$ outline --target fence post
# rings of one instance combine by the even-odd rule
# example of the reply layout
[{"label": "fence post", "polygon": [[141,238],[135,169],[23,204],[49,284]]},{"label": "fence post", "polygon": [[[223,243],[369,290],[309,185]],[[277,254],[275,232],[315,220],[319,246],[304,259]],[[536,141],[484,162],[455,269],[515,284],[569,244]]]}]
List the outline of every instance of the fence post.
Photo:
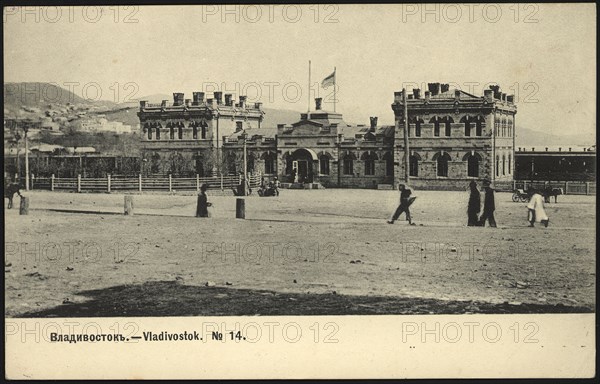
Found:
[{"label": "fence post", "polygon": [[107,174],[107,191],[110,192],[111,192],[111,175],[109,174]]},{"label": "fence post", "polygon": [[20,201],[19,214],[22,215],[28,215],[29,203],[29,197],[27,196],[21,196]]},{"label": "fence post", "polygon": [[224,189],[223,180],[223,175],[221,172],[220,179],[220,183],[221,191],[225,190]]},{"label": "fence post", "polygon": [[15,173],[14,181],[20,184],[19,174],[17,173]]},{"label": "fence post", "polygon": [[34,188],[34,182],[35,176],[34,178],[34,173],[31,173],[31,177],[30,184],[32,191]]},{"label": "fence post", "polygon": [[125,195],[124,198],[124,215],[129,216],[133,216],[134,212],[133,197],[132,195]]},{"label": "fence post", "polygon": [[196,174],[196,189],[198,193],[200,189],[200,185],[199,174]]},{"label": "fence post", "polygon": [[590,183],[588,182],[586,182],[586,195],[589,195]]},{"label": "fence post", "polygon": [[140,172],[138,179],[138,186],[139,192],[142,192],[142,175]]},{"label": "fence post", "polygon": [[527,182],[525,179],[523,185],[523,190],[526,191],[527,191]]},{"label": "fence post", "polygon": [[243,198],[237,198],[236,201],[236,218],[243,219],[245,219],[245,199]]},{"label": "fence post", "polygon": [[53,173],[51,176],[51,186],[50,184],[51,191],[54,191],[54,184],[55,176]]},{"label": "fence post", "polygon": [[565,195],[568,194],[568,181],[565,181],[564,189],[564,193]]},{"label": "fence post", "polygon": [[172,176],[169,172],[169,192],[172,192]]},{"label": "fence post", "polygon": [[81,191],[81,176],[79,173],[77,176],[77,192],[80,193]]}]

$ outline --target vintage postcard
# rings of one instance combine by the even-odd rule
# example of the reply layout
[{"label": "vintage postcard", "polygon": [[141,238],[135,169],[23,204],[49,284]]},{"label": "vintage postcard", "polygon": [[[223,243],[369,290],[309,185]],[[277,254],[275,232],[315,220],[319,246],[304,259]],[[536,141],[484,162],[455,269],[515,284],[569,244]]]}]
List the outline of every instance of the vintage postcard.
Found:
[{"label": "vintage postcard", "polygon": [[596,240],[596,5],[591,3],[266,4],[30,6],[23,3],[3,6],[4,60],[4,132],[5,376],[10,379],[90,379],[595,378]]}]

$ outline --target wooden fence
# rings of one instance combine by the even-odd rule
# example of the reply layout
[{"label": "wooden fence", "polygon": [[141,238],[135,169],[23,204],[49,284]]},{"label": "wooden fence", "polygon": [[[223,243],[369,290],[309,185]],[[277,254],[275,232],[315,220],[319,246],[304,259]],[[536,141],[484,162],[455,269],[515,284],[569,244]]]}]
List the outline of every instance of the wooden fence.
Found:
[{"label": "wooden fence", "polygon": [[561,188],[566,195],[596,195],[596,182],[572,181],[533,181],[515,180],[517,181],[501,182],[494,182],[493,185],[496,190],[502,192],[509,192],[518,189],[526,190],[531,187],[538,189],[544,189],[548,187],[553,188]]},{"label": "wooden fence", "polygon": [[[83,178],[79,176],[76,178],[57,178],[55,177],[37,178],[33,174],[30,181],[30,189],[35,190],[65,191],[88,192],[147,191],[163,191],[167,192],[186,191],[199,191],[202,184],[208,184],[211,190],[229,190],[239,185],[242,176],[230,176],[210,177],[202,178],[198,176],[194,178],[175,178],[170,175],[167,177],[143,177],[140,175],[136,178],[126,177],[114,175],[109,175],[105,178]],[[250,188],[256,188],[260,185],[261,175],[251,175],[249,179]],[[24,185],[24,179],[20,183]]]}]

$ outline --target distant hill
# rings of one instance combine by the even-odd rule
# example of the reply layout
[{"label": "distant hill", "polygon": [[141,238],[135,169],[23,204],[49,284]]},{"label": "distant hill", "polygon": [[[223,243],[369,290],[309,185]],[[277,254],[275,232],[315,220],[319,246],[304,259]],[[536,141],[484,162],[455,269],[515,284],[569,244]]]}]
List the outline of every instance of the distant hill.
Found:
[{"label": "distant hill", "polygon": [[583,146],[588,147],[596,143],[596,138],[594,134],[577,134],[563,135],[559,136],[533,130],[523,127],[517,126],[517,134],[515,142],[517,147],[521,146],[532,147],[539,146],[537,147],[552,146],[562,146],[566,147],[571,146]]}]

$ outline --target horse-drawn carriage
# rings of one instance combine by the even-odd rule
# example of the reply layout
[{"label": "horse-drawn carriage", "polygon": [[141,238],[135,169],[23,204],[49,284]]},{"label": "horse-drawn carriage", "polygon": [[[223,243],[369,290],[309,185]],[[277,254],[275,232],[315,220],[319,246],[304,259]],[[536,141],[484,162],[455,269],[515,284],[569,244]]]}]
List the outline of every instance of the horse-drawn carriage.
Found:
[{"label": "horse-drawn carriage", "polygon": [[[550,197],[554,197],[556,204],[558,195],[563,195],[564,193],[563,188],[553,188],[549,186],[545,188],[538,191],[543,196],[546,203],[550,203]],[[530,192],[522,189],[516,189],[513,191],[512,200],[514,202],[527,202],[530,197]]]}]

